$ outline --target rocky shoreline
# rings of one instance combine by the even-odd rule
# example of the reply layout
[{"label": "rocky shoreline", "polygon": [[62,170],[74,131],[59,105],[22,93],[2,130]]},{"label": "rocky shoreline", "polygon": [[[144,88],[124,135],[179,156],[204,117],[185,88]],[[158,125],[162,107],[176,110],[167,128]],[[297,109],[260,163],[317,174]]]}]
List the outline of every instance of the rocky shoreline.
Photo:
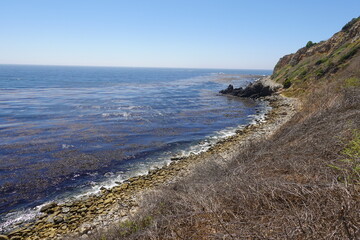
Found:
[{"label": "rocky shoreline", "polygon": [[227,89],[221,90],[220,93],[239,97],[248,98],[258,98],[263,97],[270,96],[277,92],[281,87],[282,89],[282,85],[274,82],[270,79],[270,76],[262,78],[261,78],[255,81],[244,88],[240,87],[241,88],[235,88],[230,84]]},{"label": "rocky shoreline", "polygon": [[225,162],[238,156],[241,148],[246,147],[247,143],[266,138],[272,135],[276,130],[293,116],[299,106],[295,99],[286,98],[275,93],[274,95],[262,98],[262,100],[268,101],[272,109],[266,116],[264,122],[258,122],[237,131],[236,135],[227,138],[219,142],[207,151],[200,154],[191,156],[184,158],[173,158],[170,164],[159,169],[149,171],[147,175],[133,177],[121,184],[110,189],[102,189],[101,194],[87,197],[73,202],[66,202],[62,204],[53,203],[45,206],[40,210],[43,213],[33,222],[27,223],[6,235],[1,235],[0,240],[39,239],[60,239],[65,236],[76,239],[87,239],[88,234],[99,229],[106,229],[116,222],[123,221],[127,219],[136,212],[141,194],[158,186],[172,182],[181,177],[185,177],[190,174],[195,165],[205,161],[214,161],[214,159]]}]

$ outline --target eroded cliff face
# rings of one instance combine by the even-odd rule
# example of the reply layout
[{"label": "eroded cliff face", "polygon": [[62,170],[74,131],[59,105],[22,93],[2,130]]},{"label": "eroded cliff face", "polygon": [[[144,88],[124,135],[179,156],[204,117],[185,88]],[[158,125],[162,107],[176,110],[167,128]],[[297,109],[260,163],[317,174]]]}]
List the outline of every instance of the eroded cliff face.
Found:
[{"label": "eroded cliff face", "polygon": [[295,53],[287,55],[281,58],[274,68],[274,72],[271,78],[277,82],[284,84],[285,88],[292,86],[302,87],[305,82],[310,82],[333,74],[346,67],[348,62],[356,56],[359,55],[360,49],[360,17],[353,19],[343,27],[341,31],[335,34],[330,39],[318,43],[309,47],[304,47],[300,49]]}]

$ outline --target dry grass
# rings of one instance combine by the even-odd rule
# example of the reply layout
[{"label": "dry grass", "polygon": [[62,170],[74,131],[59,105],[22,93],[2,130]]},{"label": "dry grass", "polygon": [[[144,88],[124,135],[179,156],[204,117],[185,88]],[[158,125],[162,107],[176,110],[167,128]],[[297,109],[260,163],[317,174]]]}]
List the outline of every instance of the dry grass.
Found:
[{"label": "dry grass", "polygon": [[[350,140],[352,129],[360,129],[360,88],[342,88],[340,80],[330,80],[326,84],[315,89],[308,97],[303,99],[304,108],[298,113],[269,140],[252,144],[241,153],[238,158],[226,165],[219,165],[215,162],[208,162],[197,167],[193,176],[143,196],[139,214],[125,224],[119,224],[110,231],[95,233],[90,238],[95,239],[241,239],[360,239],[360,188],[356,185],[345,185],[338,181],[339,172],[327,165],[337,163],[341,157],[340,153],[344,146],[344,141]],[[347,71],[343,78],[347,77]]]}]

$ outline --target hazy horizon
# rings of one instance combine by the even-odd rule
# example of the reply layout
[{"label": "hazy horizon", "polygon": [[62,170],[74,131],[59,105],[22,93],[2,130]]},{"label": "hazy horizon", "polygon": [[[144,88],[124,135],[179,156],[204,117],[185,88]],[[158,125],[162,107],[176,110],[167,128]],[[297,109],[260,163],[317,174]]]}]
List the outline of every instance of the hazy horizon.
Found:
[{"label": "hazy horizon", "polygon": [[207,70],[205,69],[212,70],[262,70],[273,71],[272,67],[268,69],[256,68],[209,68],[203,67],[205,68],[191,67],[156,67],[130,66],[115,66],[87,65],[69,65],[43,64],[12,64],[0,63],[0,65],[15,66],[35,66],[54,67],[85,67],[113,68],[139,68],[168,69],[202,69]]}]

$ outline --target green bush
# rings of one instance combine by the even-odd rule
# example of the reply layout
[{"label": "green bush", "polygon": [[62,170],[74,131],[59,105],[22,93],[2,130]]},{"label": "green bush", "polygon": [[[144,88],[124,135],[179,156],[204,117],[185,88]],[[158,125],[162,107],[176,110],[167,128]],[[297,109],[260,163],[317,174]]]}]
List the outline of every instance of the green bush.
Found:
[{"label": "green bush", "polygon": [[283,85],[285,89],[289,88],[292,84],[291,80],[289,79],[287,79],[285,80]]},{"label": "green bush", "polygon": [[340,160],[343,163],[340,165],[328,165],[331,167],[337,170],[342,172],[342,176],[340,178],[341,181],[347,184],[360,184],[360,130],[354,130],[353,134],[353,138],[347,143],[341,153],[345,158]]},{"label": "green bush", "polygon": [[306,69],[302,71],[299,76],[301,78],[305,78],[308,72]]},{"label": "green bush", "polygon": [[328,58],[324,58],[319,60],[314,64],[316,65],[320,65],[328,60],[326,59]]},{"label": "green bush", "polygon": [[306,48],[309,48],[317,44],[311,41],[308,41],[306,45]]},{"label": "green bush", "polygon": [[352,77],[345,80],[345,87],[349,88],[350,87],[360,87],[360,78],[354,77]]},{"label": "green bush", "polygon": [[316,71],[315,73],[318,78],[319,78],[325,75],[325,73],[324,69],[321,68],[317,70]]},{"label": "green bush", "polygon": [[360,46],[355,46],[357,47],[352,48],[350,51],[345,54],[340,58],[339,63],[342,63],[354,56],[360,48]]}]

